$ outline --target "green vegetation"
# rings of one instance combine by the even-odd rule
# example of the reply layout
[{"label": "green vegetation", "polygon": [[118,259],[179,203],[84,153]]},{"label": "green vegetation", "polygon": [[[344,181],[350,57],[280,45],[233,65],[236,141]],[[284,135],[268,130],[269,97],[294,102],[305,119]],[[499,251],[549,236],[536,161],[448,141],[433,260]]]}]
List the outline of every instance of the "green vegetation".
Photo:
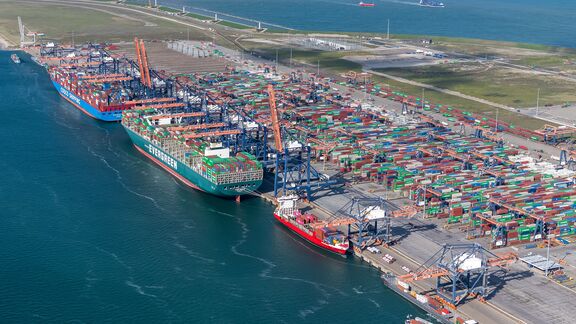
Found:
[{"label": "green vegetation", "polygon": [[[496,111],[498,111],[498,119],[503,122],[530,129],[537,129],[542,127],[546,122],[538,119],[532,118],[502,109],[497,108],[474,101],[454,96],[431,90],[424,90],[424,99],[429,102],[442,104],[451,107],[470,112],[481,113],[487,117],[496,118]],[[378,76],[373,76],[373,81],[379,83],[384,84],[397,91],[420,97],[422,96],[422,88],[404,83],[399,82]]]},{"label": "green vegetation", "polygon": [[555,68],[561,69],[565,68],[566,63],[573,65],[576,60],[576,56],[562,55],[550,55],[548,56],[537,56],[520,58],[520,59],[514,62],[514,63],[532,67]]},{"label": "green vegetation", "polygon": [[[311,68],[316,68],[319,62],[320,68],[329,70],[336,73],[346,72],[352,70],[361,70],[361,65],[342,58],[347,55],[359,55],[366,54],[363,52],[348,52],[311,50],[293,49],[292,52],[292,58],[293,62],[303,63]],[[274,45],[248,42],[242,42],[246,49],[255,53],[263,57],[271,60],[275,60],[276,54],[276,48],[273,48]],[[290,65],[290,49],[288,48],[278,46],[278,56],[279,62],[286,65]]]},{"label": "green vegetation", "polygon": [[[393,35],[394,39],[404,42],[418,44],[418,39],[431,38],[434,42],[432,48],[482,57],[501,57],[511,63],[528,67],[524,72],[488,63],[466,63],[397,69],[386,69],[382,72],[443,88],[454,90],[469,95],[515,107],[530,107],[535,105],[536,89],[541,88],[541,105],[576,101],[572,83],[557,76],[546,76],[533,74],[529,67],[543,67],[559,72],[576,71],[576,50],[539,45],[469,39],[410,35]],[[185,39],[189,30],[190,38],[203,40],[212,39],[213,35],[166,20],[139,13],[102,1],[101,7],[88,3],[68,5],[64,3],[25,3],[15,0],[0,1],[0,34],[14,43],[18,41],[16,17],[20,15],[31,30],[45,33],[48,37],[66,42],[72,40],[72,32],[76,42],[93,41],[130,41],[135,36],[147,39]],[[347,52],[293,49],[291,59],[309,71],[315,71],[318,63],[327,74],[337,76],[350,70],[361,71],[361,65],[343,58],[350,55],[370,55],[370,51]],[[495,108],[466,99],[433,91],[425,90],[426,100],[473,112],[481,112],[488,116],[495,117]],[[290,49],[285,46],[261,42],[241,41],[246,49],[269,59],[275,59],[277,47],[280,62],[288,65],[290,61]],[[500,120],[529,128],[539,128],[543,122],[502,110],[498,113]],[[421,96],[422,88],[380,77],[374,77],[375,81],[388,84],[394,89],[411,95]],[[279,39],[292,34],[304,34],[300,31],[284,31],[280,33],[272,30],[268,33],[250,35],[250,37]],[[219,28],[223,34],[230,34],[228,38],[216,36],[216,43],[233,48],[236,36]],[[249,29],[252,27],[222,20],[219,25],[237,29]],[[339,33],[356,40],[360,37],[374,37],[383,35],[356,33]],[[213,18],[188,12],[187,17],[203,20],[210,20]],[[159,10],[172,13],[181,13],[178,9],[161,6]]]},{"label": "green vegetation", "polygon": [[160,10],[172,13],[180,13],[183,11],[174,8],[163,6],[159,6],[158,9],[160,9]]},{"label": "green vegetation", "polygon": [[541,105],[554,104],[576,101],[576,95],[573,90],[574,84],[556,77],[537,75],[527,72],[522,72],[496,66],[486,66],[475,63],[468,63],[464,64],[439,65],[420,67],[384,69],[378,69],[377,71],[445,89],[453,90],[468,95],[513,107],[523,108],[536,106],[536,97],[537,89],[541,88]]},{"label": "green vegetation", "polygon": [[223,20],[217,23],[220,25],[226,26],[228,27],[238,29],[252,29],[252,27],[245,25],[228,21]]},{"label": "green vegetation", "polygon": [[[16,17],[21,16],[25,24],[32,30],[44,33],[50,38],[66,42],[71,42],[73,33],[76,42],[94,41],[98,42],[103,41],[111,42],[120,41],[130,41],[136,36],[146,39],[185,39],[188,31],[184,26],[159,18],[152,17],[148,15],[140,14],[119,7],[107,9],[106,7],[93,7],[89,4],[69,6],[62,4],[55,5],[46,3],[23,3],[12,0],[0,2],[0,33],[14,43],[18,42],[19,38]],[[210,39],[201,31],[190,28],[190,38],[206,40]]]},{"label": "green vegetation", "polygon": [[[526,98],[524,102],[528,107],[531,99],[531,104],[535,106],[537,84],[525,85],[526,89],[516,89],[512,86],[504,84],[507,80],[502,80],[500,84],[494,85],[482,80],[478,81],[476,75],[467,75],[461,76],[457,73],[450,73],[447,66],[430,66],[424,67],[393,69],[384,69],[383,72],[430,84],[435,80],[439,83],[434,85],[443,88],[457,87],[453,89],[470,95],[481,94],[481,90],[492,99],[497,98],[494,102],[502,102],[502,96],[508,100],[516,100],[513,98]],[[360,72],[362,68],[360,64],[343,59],[344,56],[353,55],[367,55],[366,51],[348,52],[293,49],[292,54],[293,62],[302,63],[310,70],[315,71],[319,60],[321,69],[335,78],[348,71]],[[425,100],[457,108],[465,111],[481,113],[488,117],[495,118],[497,108],[471,100],[427,89],[424,94]],[[278,47],[278,57],[281,64],[290,65],[290,49],[277,45],[245,41],[241,43],[249,50],[267,59],[274,60],[276,55],[276,47]],[[526,128],[533,129],[541,128],[546,122],[505,110],[499,108],[498,117],[500,121]],[[375,83],[385,84],[394,90],[419,97],[422,95],[422,88],[376,75],[372,78]],[[553,100],[555,96],[552,92],[546,95],[542,90],[542,105],[549,100]],[[426,69],[428,79],[419,75],[420,69]],[[540,88],[552,91],[552,87],[543,82]],[[510,90],[514,93],[508,94],[500,89],[504,86],[504,91]],[[477,93],[469,93],[471,89]],[[479,86],[480,90],[474,88]],[[533,94],[528,90],[533,90]]]},{"label": "green vegetation", "polygon": [[[231,28],[240,29],[250,29],[251,27],[241,24],[222,20],[217,23],[220,25],[226,26]],[[194,13],[187,13],[184,15],[199,20],[210,21],[214,18],[207,16]],[[181,11],[174,8],[164,6],[160,6],[159,9],[167,12],[176,13],[181,13]]]},{"label": "green vegetation", "polygon": [[210,17],[197,14],[191,13],[186,13],[186,16],[201,20],[211,20],[212,18]]}]

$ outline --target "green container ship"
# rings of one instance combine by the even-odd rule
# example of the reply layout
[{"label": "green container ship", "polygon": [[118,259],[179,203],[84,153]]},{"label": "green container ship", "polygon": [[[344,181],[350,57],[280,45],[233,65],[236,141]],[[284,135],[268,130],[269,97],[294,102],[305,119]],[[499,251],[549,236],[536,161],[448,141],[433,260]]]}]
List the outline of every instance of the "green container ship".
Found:
[{"label": "green container ship", "polygon": [[252,155],[241,151],[234,156],[230,156],[230,149],[222,146],[222,143],[204,141],[202,134],[191,131],[189,129],[209,128],[214,125],[183,125],[175,122],[182,119],[174,116],[181,116],[187,113],[182,113],[171,115],[160,115],[146,111],[132,110],[123,113],[122,123],[136,148],[143,154],[185,184],[195,189],[221,197],[238,197],[252,192],[259,188],[263,180],[263,165]]}]

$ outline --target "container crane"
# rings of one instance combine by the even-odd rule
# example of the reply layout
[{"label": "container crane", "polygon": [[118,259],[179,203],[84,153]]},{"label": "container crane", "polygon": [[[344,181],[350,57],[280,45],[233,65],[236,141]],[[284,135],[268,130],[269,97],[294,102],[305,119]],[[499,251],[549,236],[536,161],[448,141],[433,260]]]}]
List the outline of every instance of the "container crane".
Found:
[{"label": "container crane", "polygon": [[181,131],[179,132],[185,131],[198,130],[216,128],[222,128],[227,126],[227,124],[225,123],[214,123],[206,124],[202,124],[182,126],[167,127],[169,128],[166,129],[169,131]]},{"label": "container crane", "polygon": [[328,187],[337,183],[337,181],[326,176],[317,171],[311,164],[311,147],[308,145],[304,145],[297,140],[293,141],[293,144],[286,148],[283,143],[283,135],[288,136],[292,136],[287,132],[283,133],[280,120],[279,111],[276,105],[276,98],[273,86],[268,84],[267,90],[269,97],[269,103],[276,153],[275,161],[274,184],[274,196],[277,197],[281,186],[284,195],[290,190],[300,193],[304,192],[309,201],[312,197],[313,189],[320,190]]},{"label": "container crane", "polygon": [[136,37],[135,36],[134,41],[136,55],[140,72],[140,76],[142,84],[150,88],[151,87],[151,83],[147,59],[144,42]]},{"label": "container crane", "polygon": [[424,263],[415,271],[408,274],[397,277],[397,280],[406,283],[429,279],[436,279],[436,293],[447,306],[454,309],[469,296],[478,296],[482,298],[486,297],[488,293],[488,287],[487,276],[490,268],[498,267],[502,268],[516,261],[518,257],[516,253],[495,254],[483,248],[480,244],[474,243],[470,244],[466,243],[461,243],[457,244],[444,244],[442,248]]},{"label": "container crane", "polygon": [[275,143],[275,147],[278,152],[282,152],[283,150],[282,139],[279,118],[278,111],[276,105],[275,91],[272,85],[268,85],[267,90],[269,97],[269,104],[273,130]]}]

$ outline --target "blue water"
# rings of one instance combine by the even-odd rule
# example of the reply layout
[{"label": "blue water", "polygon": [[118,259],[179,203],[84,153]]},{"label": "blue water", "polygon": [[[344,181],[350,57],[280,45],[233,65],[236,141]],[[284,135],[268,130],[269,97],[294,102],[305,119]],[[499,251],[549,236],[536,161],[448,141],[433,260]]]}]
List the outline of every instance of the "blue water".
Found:
[{"label": "blue water", "polygon": [[251,199],[238,204],[189,190],[139,154],[132,146],[121,125],[98,122],[84,115],[58,96],[52,87],[45,71],[24,57],[22,65],[11,64],[8,52],[0,52],[0,103],[1,137],[0,166],[2,177],[0,184],[0,323],[52,322],[57,323],[191,323],[334,322],[401,323],[407,314],[422,315],[417,309],[383,287],[377,271],[354,259],[327,254],[309,246],[274,222],[271,205],[259,199]]},{"label": "blue water", "polygon": [[179,8],[186,5],[214,10],[303,30],[375,32],[386,32],[388,18],[391,22],[391,33],[451,36],[532,43],[571,47],[576,47],[576,25],[573,20],[576,15],[576,1],[561,0],[444,0],[446,8],[430,8],[415,6],[416,0],[372,0],[377,5],[372,8],[364,8],[357,6],[358,0],[283,0],[279,1],[259,0],[158,0],[160,4],[172,5]]}]

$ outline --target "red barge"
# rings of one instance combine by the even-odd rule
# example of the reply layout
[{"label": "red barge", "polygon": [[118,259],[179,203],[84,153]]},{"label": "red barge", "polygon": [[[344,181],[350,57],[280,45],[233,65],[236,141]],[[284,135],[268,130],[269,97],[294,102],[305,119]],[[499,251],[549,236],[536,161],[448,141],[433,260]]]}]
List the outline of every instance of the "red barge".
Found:
[{"label": "red barge", "polygon": [[349,239],[345,234],[333,227],[328,226],[324,223],[318,220],[317,216],[307,213],[303,213],[297,207],[298,196],[291,195],[278,198],[278,206],[274,213],[274,217],[282,224],[312,244],[328,251],[343,255],[347,253],[350,247]]}]

